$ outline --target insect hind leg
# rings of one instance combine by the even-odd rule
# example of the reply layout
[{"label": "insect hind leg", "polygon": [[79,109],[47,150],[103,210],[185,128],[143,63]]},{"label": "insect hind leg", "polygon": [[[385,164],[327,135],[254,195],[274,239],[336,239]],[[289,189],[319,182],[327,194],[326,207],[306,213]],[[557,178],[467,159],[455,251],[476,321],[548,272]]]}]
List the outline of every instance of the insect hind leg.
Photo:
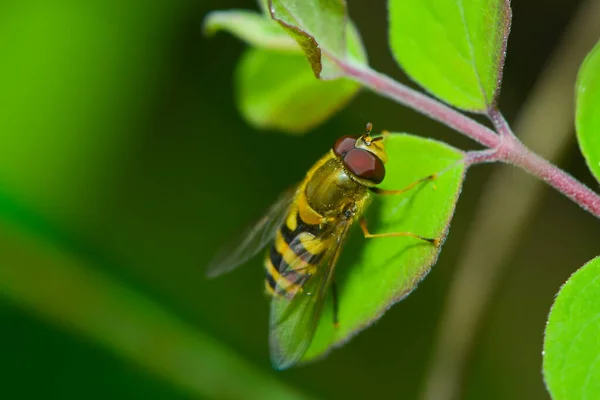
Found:
[{"label": "insect hind leg", "polygon": [[409,191],[418,185],[424,182],[432,181],[438,178],[438,174],[436,173],[430,175],[426,177],[413,182],[404,188],[397,190],[388,190],[375,187],[370,188],[371,191],[377,194],[382,195],[396,195],[404,193]]},{"label": "insect hind leg", "polygon": [[439,247],[441,243],[439,238],[429,238],[425,237],[409,232],[398,232],[380,233],[374,234],[369,232],[367,225],[365,217],[361,218],[359,223],[364,236],[366,239],[372,238],[395,237],[403,236],[407,236],[416,238],[432,244],[436,247]]}]

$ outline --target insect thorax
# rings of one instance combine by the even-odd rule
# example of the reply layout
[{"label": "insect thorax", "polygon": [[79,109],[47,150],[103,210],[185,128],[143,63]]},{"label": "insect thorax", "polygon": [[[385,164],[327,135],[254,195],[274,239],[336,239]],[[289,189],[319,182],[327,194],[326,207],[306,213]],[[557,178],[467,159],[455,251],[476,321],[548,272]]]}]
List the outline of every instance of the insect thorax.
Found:
[{"label": "insect thorax", "polygon": [[367,187],[357,182],[351,178],[339,160],[335,158],[331,158],[318,168],[309,179],[306,186],[306,197],[309,204],[315,211],[326,217],[331,217],[341,215],[348,204],[352,203],[363,204],[368,195]]}]

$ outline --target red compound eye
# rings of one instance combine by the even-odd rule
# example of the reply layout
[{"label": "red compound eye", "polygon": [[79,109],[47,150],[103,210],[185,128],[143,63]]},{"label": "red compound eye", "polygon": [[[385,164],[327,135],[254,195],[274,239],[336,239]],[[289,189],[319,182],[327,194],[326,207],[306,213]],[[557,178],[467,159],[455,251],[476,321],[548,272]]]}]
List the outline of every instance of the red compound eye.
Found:
[{"label": "red compound eye", "polygon": [[348,170],[358,177],[372,182],[378,184],[382,182],[385,176],[385,168],[383,162],[374,154],[366,150],[355,148],[346,153],[343,159],[343,161]]},{"label": "red compound eye", "polygon": [[351,150],[355,148],[355,144],[358,137],[352,136],[346,135],[348,136],[343,136],[339,138],[336,142],[333,147],[334,152],[337,156],[342,157]]}]

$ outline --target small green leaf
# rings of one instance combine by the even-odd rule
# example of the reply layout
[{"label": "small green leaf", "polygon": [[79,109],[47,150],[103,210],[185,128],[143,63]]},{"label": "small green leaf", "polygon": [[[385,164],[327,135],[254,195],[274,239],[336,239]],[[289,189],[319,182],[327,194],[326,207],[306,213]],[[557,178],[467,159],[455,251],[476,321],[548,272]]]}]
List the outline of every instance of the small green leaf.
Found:
[{"label": "small green leaf", "polygon": [[600,42],[598,42],[594,48],[588,55],[583,63],[578,75],[576,98],[576,127],[579,144],[582,152],[590,169],[598,181],[600,181]]},{"label": "small green leaf", "polygon": [[597,399],[600,393],[600,257],[597,257],[575,272],[561,289],[551,309],[545,333],[544,348],[543,371],[547,387],[554,400]]},{"label": "small green leaf", "polygon": [[213,35],[220,30],[225,30],[244,41],[253,46],[268,49],[297,53],[301,53],[301,49],[295,41],[277,24],[263,15],[255,12],[243,10],[229,10],[225,11],[217,11],[209,13],[204,21],[204,31],[206,35]]},{"label": "small green leaf", "polygon": [[431,93],[450,104],[466,110],[480,112],[485,111],[495,102],[500,84],[511,17],[510,0],[388,0],[390,27],[389,32],[391,49],[397,61],[409,76]]},{"label": "small green leaf", "polygon": [[276,21],[297,41],[308,59],[315,75],[322,79],[334,79],[344,75],[337,65],[337,61],[349,59],[359,63],[366,63],[366,55],[358,32],[352,23],[348,23],[345,1],[341,0],[321,0],[307,1],[285,0],[269,0],[271,17]]},{"label": "small green leaf", "polygon": [[[302,55],[302,50],[298,44],[286,31],[293,30],[288,26],[285,30],[271,19],[258,13],[240,10],[213,12],[206,17],[204,28],[206,33],[210,35],[219,30],[226,30],[255,47],[246,54],[240,62],[237,69],[237,101],[239,109],[248,121],[259,128],[272,128],[298,133],[307,131],[324,120],[349,101],[360,87],[357,83],[342,79],[330,82],[322,82],[317,80]],[[345,23],[345,6],[339,2],[337,9],[342,18],[335,23],[341,30],[339,46],[343,46],[342,55],[360,63],[366,62],[366,55],[359,35],[354,25]],[[259,0],[260,7],[266,12],[267,0]],[[320,27],[317,31],[319,37],[329,31]],[[320,48],[317,44],[313,51],[321,52]],[[305,7],[299,6],[299,10],[306,11]],[[327,78],[331,79],[337,77],[331,74]],[[326,14],[328,10],[319,10]],[[326,43],[333,46],[332,41]],[[349,39],[346,43],[346,34]]]},{"label": "small green leaf", "polygon": [[258,49],[249,49],[241,60],[236,73],[237,101],[240,111],[248,121],[257,127],[278,129],[299,133],[307,131],[324,120],[348,102],[359,89],[359,85],[346,79],[340,79],[332,81],[321,81],[316,79],[302,54],[286,54]]},{"label": "small green leaf", "polygon": [[[334,328],[331,297],[326,305],[315,337],[304,359],[309,360],[322,355],[332,348],[343,344],[356,334],[375,322],[390,306],[406,297],[429,271],[437,259],[440,249],[428,243],[412,237],[394,237],[371,239],[364,239],[358,227],[353,227],[349,241],[345,246],[336,271],[336,279],[339,289],[339,328]],[[434,181],[428,181],[401,195],[377,196],[367,211],[366,216],[371,233],[396,232],[406,231],[430,238],[445,238],[461,188],[465,170],[463,153],[439,142],[403,134],[393,134],[385,140],[389,160],[386,166],[386,178],[380,187],[388,189],[401,189],[418,180],[438,172],[440,176]]]}]

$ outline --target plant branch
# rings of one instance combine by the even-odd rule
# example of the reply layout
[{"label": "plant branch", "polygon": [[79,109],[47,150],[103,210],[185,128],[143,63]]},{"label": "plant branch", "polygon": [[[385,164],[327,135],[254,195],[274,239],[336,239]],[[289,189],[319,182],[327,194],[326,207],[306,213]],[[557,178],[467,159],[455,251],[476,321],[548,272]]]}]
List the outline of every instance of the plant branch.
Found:
[{"label": "plant branch", "polygon": [[514,135],[507,122],[504,117],[495,106],[488,111],[488,116],[493,124],[496,130],[501,137],[510,136],[514,136]]},{"label": "plant branch", "polygon": [[499,143],[499,136],[492,130],[477,122],[454,109],[424,94],[410,88],[385,75],[363,66],[358,66],[345,61],[336,60],[337,64],[344,72],[347,77],[356,81],[362,85],[385,97],[389,98],[446,125],[485,146],[489,148],[496,148]]},{"label": "plant branch", "polygon": [[494,162],[498,161],[498,151],[495,149],[484,149],[486,150],[474,151],[468,151],[465,156],[465,163],[467,167],[476,164]]},{"label": "plant branch", "polygon": [[[364,66],[360,66],[347,61],[332,58],[343,71],[347,77],[383,96],[393,100],[444,124],[487,147],[496,150],[497,160],[515,165],[540,178],[581,206],[581,207],[600,219],[600,196],[562,170],[537,155],[527,148],[515,137],[507,123],[497,109],[491,109],[488,114],[499,134],[452,108],[424,94],[409,88],[387,76]],[[490,158],[482,161],[472,160],[476,162],[494,161]]]},{"label": "plant branch", "polygon": [[503,150],[499,154],[499,160],[515,165],[532,174],[540,178],[559,191],[568,197],[587,211],[599,218],[600,218],[600,196],[567,173],[525,147],[525,146],[514,137],[509,140],[504,140],[502,144],[506,143]]}]

